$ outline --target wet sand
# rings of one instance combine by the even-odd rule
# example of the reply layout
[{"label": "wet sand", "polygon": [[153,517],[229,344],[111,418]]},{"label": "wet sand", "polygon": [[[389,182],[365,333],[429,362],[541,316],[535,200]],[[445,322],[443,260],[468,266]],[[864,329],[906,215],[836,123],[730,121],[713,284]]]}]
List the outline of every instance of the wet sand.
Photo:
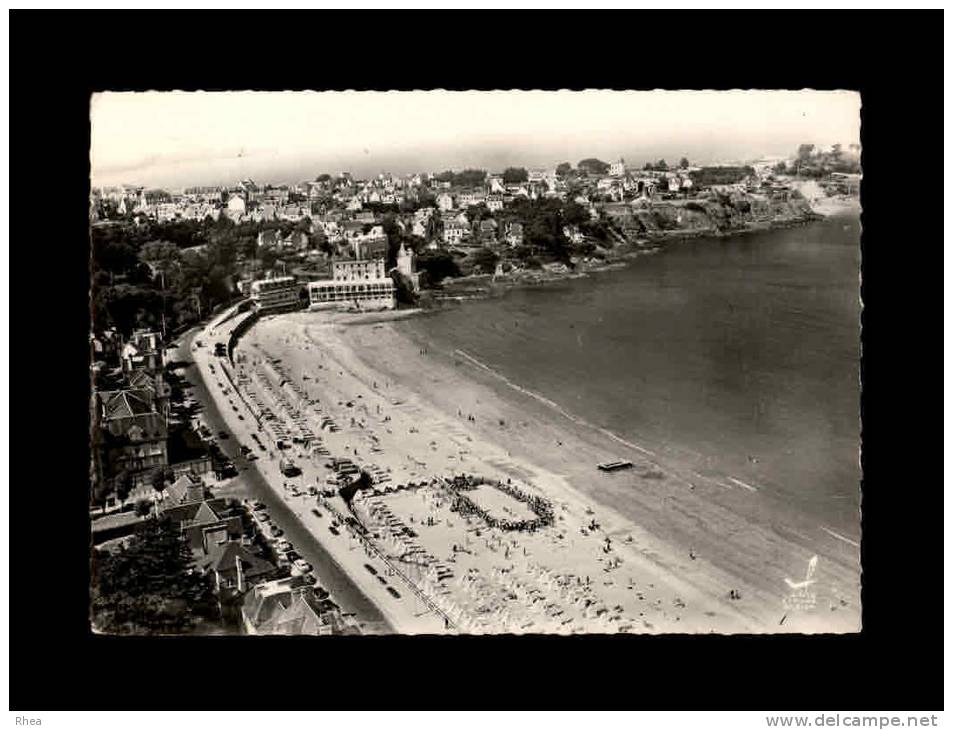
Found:
[{"label": "wet sand", "polygon": [[[399,331],[387,315],[355,318],[298,313],[260,321],[243,340],[243,347],[258,347],[276,358],[330,410],[357,415],[355,431],[342,435],[368,459],[392,467],[395,482],[444,472],[490,473],[522,480],[566,508],[571,520],[585,520],[593,513],[625,562],[624,575],[640,586],[649,603],[684,606],[634,630],[652,632],[848,632],[860,629],[858,550],[855,542],[801,517],[743,480],[700,474],[673,458],[621,440],[533,393],[527,386],[506,381],[480,362],[479,353],[442,352]],[[820,555],[815,582],[797,599],[784,580],[802,581],[811,556]],[[596,463],[619,458],[632,459],[635,469],[610,475],[596,471]],[[592,545],[586,546],[585,560],[591,560]]]}]

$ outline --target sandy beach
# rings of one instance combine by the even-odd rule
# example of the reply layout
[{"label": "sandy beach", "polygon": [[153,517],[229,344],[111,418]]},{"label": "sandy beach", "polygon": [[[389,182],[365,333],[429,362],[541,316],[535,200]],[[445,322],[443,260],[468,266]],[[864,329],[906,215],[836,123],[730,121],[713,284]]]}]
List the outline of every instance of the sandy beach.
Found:
[{"label": "sandy beach", "polygon": [[[353,559],[356,548],[310,527],[366,585],[369,598],[386,606],[388,619],[400,633],[429,633],[446,630],[480,633],[590,632],[677,633],[845,632],[860,630],[858,551],[855,541],[791,515],[741,478],[701,475],[671,457],[619,439],[532,392],[531,388],[504,380],[479,360],[479,353],[441,352],[400,332],[391,315],[344,316],[295,313],[262,319],[242,338],[236,351],[237,368],[249,375],[253,367],[275,387],[298,389],[316,425],[330,416],[338,430],[321,432],[322,446],[333,456],[348,456],[392,485],[428,481],[427,486],[355,499],[354,510],[376,536],[375,547],[435,607],[428,618],[396,606],[363,564]],[[555,524],[534,532],[504,532],[452,511],[446,489],[429,481],[464,473],[510,482],[554,505]],[[523,504],[482,486],[473,494],[502,515],[517,515]],[[300,483],[320,483],[330,475],[320,459],[307,459]],[[614,475],[596,471],[596,463],[619,458],[633,461],[634,469]],[[812,555],[820,556],[814,582],[800,587]],[[282,484],[274,463],[262,458],[258,464]],[[249,388],[268,388],[249,376]]]}]

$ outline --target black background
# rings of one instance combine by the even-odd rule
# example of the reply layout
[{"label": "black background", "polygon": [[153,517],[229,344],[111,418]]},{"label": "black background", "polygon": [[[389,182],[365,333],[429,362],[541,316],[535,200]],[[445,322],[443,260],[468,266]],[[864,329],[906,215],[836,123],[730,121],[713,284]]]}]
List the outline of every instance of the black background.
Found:
[{"label": "black background", "polygon": [[[942,709],[942,366],[943,17],[941,12],[469,12],[373,12],[353,13],[119,12],[10,12],[10,365],[10,708],[18,711],[65,709],[184,709],[457,708],[920,710]],[[727,88],[850,89],[862,91],[864,363],[863,632],[858,636],[697,637],[386,637],[285,639],[95,637],[88,632],[88,278],[89,94],[97,89],[262,89]]]}]

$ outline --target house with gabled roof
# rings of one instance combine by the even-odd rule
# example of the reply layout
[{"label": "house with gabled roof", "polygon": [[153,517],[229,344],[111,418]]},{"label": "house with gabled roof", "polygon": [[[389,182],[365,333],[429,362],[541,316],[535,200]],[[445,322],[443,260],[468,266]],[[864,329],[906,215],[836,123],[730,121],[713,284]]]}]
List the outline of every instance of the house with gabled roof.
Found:
[{"label": "house with gabled roof", "polygon": [[278,569],[276,565],[263,558],[255,549],[240,542],[228,539],[223,529],[208,529],[203,534],[204,542],[201,555],[196,561],[197,569],[204,573],[210,572],[214,574],[217,590],[234,589],[241,593],[245,591],[249,586],[274,577]]},{"label": "house with gabled roof", "polygon": [[165,417],[156,410],[153,391],[145,389],[124,389],[116,391],[103,391],[94,396],[96,402],[94,427],[99,429],[101,438],[97,439],[97,443],[103,451],[101,457],[110,474],[116,474],[125,469],[132,477],[134,486],[141,486],[156,468],[168,466],[167,438],[168,434]]},{"label": "house with gabled roof", "polygon": [[323,588],[311,586],[300,577],[291,577],[257,584],[246,593],[241,611],[245,632],[254,635],[308,635],[359,634],[357,627],[343,619],[338,607]]},{"label": "house with gabled roof", "polygon": [[226,540],[240,539],[244,530],[241,511],[228,507],[223,498],[208,499],[203,496],[200,501],[190,501],[176,504],[165,498],[159,508],[161,517],[171,520],[186,535],[193,550],[201,551],[207,554],[209,545],[206,531],[222,530]]},{"label": "house with gabled roof", "polygon": [[143,369],[137,369],[128,374],[126,380],[131,389],[139,391],[148,391],[151,395],[154,408],[168,420],[170,408],[171,387],[166,381],[162,372],[150,373]]},{"label": "house with gabled roof", "polygon": [[192,474],[184,473],[162,492],[162,503],[170,507],[183,504],[203,501],[210,495],[202,479]]}]

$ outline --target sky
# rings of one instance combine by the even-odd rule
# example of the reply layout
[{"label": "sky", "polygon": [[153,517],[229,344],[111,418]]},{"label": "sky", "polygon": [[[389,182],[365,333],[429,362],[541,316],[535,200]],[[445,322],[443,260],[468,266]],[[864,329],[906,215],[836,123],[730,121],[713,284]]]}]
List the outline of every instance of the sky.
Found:
[{"label": "sky", "polygon": [[319,174],[349,171],[362,178],[384,171],[401,174],[473,167],[499,172],[507,166],[549,167],[590,157],[636,165],[664,158],[671,164],[686,156],[697,165],[792,156],[799,144],[829,145],[860,143],[860,95],[849,91],[590,91],[392,92],[106,92],[92,95],[91,173],[93,186],[127,184],[174,189],[194,185],[225,185],[249,177],[261,183],[290,183],[312,180]]}]

